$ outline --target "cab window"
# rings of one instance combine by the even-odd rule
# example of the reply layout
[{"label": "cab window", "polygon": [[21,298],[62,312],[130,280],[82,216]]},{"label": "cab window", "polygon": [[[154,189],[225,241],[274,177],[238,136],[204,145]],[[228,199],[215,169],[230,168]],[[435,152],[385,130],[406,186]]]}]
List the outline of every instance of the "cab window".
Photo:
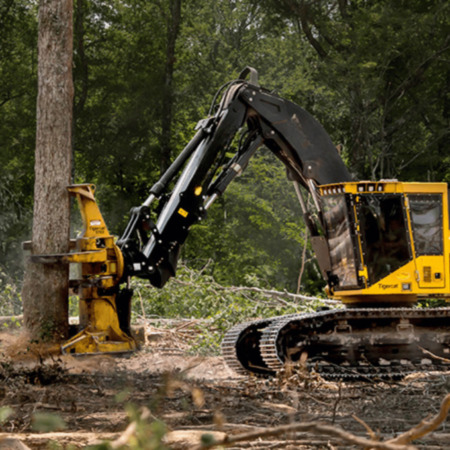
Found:
[{"label": "cab window", "polygon": [[349,213],[344,194],[335,196],[323,197],[322,200],[324,214],[324,218],[330,254],[331,268],[331,273],[338,280],[337,284],[339,288],[350,288],[358,285],[356,256],[351,231],[351,223],[349,217]]},{"label": "cab window", "polygon": [[443,228],[442,205],[442,196],[439,194],[432,194],[426,195],[420,194],[412,194],[408,196],[409,200],[415,252],[416,256],[427,255],[443,255]]},{"label": "cab window", "polygon": [[403,204],[403,196],[399,194],[385,194],[381,195],[362,195],[358,204],[358,217],[360,228],[364,262],[368,269],[369,283],[373,284],[390,274],[411,260],[410,245],[409,247]]}]

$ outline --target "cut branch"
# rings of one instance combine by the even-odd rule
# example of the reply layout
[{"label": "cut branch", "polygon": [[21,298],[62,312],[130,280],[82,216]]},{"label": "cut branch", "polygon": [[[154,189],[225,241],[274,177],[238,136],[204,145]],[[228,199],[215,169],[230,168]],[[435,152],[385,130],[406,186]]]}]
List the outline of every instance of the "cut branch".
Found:
[{"label": "cut branch", "polygon": [[407,444],[428,434],[438,428],[445,420],[447,416],[450,409],[450,394],[447,394],[441,404],[440,410],[438,414],[429,420],[424,420],[416,426],[408,431],[391,440],[387,441],[388,443],[393,444]]},{"label": "cut branch", "polygon": [[442,362],[450,363],[450,359],[445,358],[441,357],[440,357],[425,349],[420,346],[418,346],[422,351],[424,353],[437,360],[444,361]]},{"label": "cut branch", "polygon": [[299,432],[310,432],[316,434],[325,434],[329,436],[338,438],[343,442],[367,448],[390,450],[414,450],[414,446],[394,444],[396,443],[381,442],[356,436],[341,429],[330,425],[318,423],[307,422],[303,423],[296,423],[252,432],[235,435],[228,435],[223,439],[210,444],[198,447],[198,449],[212,448],[213,447],[233,444],[238,442],[273,436],[278,436],[286,433]]},{"label": "cut branch", "polygon": [[[324,299],[316,297],[308,296],[300,294],[296,294],[286,291],[281,291],[266,289],[259,288],[255,287],[237,286],[222,286],[214,282],[213,285],[214,289],[226,291],[231,292],[255,292],[265,296],[275,298],[281,303],[287,306],[293,306],[287,302],[281,299],[286,298],[292,300],[296,300],[320,302],[326,304],[333,305],[342,304],[339,301],[330,299]],[[187,282],[174,278],[173,282],[180,284],[187,285],[194,285],[196,282]]]},{"label": "cut branch", "polygon": [[[346,443],[373,449],[400,450],[411,450],[417,448],[408,444],[426,435],[438,428],[445,420],[450,409],[450,393],[442,401],[439,413],[434,417],[429,420],[423,420],[421,423],[395,438],[384,442],[375,441],[373,431],[363,423],[372,438],[368,439],[357,436],[331,425],[311,422],[297,423],[235,435],[226,435],[224,439],[215,442],[208,445],[204,445],[200,448],[211,448],[217,446],[229,445],[237,442],[246,441],[272,436],[278,436],[286,433],[299,432],[308,432],[316,434],[323,434],[337,438]],[[356,419],[361,423],[361,419]]]}]

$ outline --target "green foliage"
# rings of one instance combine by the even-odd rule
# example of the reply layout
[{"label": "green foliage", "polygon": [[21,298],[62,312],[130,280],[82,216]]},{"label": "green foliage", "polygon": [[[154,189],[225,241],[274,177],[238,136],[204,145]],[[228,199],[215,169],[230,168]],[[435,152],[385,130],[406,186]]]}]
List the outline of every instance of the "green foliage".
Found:
[{"label": "green foliage", "polygon": [[8,406],[4,406],[0,408],[0,424],[4,423],[12,414],[13,413],[13,409]]},{"label": "green foliage", "polygon": [[21,267],[22,257],[22,252],[21,248],[22,240],[28,239],[30,226],[31,212],[23,205],[27,203],[26,194],[17,192],[18,187],[16,176],[16,170],[20,174],[22,171],[18,166],[15,161],[11,161],[7,164],[8,168],[0,168],[0,271],[7,271],[9,275],[13,276],[17,275],[17,271]]},{"label": "green foliage", "polygon": [[35,5],[31,2],[24,0],[2,2],[0,6],[0,269],[6,269],[10,275],[16,275],[21,267],[21,241],[29,238],[30,228],[33,180],[33,162],[35,125],[36,73],[37,43],[36,12]]},{"label": "green foliage", "polygon": [[[124,448],[134,450],[166,450],[169,448],[163,444],[163,439],[168,430],[165,423],[157,419],[155,420],[149,420],[148,414],[148,410],[144,408],[144,412],[132,404],[127,404],[126,409],[129,420],[134,426],[134,431],[120,447],[113,447],[116,448]],[[108,450],[113,448],[108,441],[102,443],[86,447],[90,450]]]},{"label": "green foliage", "polygon": [[136,430],[132,440],[127,446],[128,447],[134,449],[163,450],[167,448],[167,447],[163,445],[162,440],[167,432],[167,428],[163,421],[158,420],[154,420],[150,422],[142,417],[140,410],[133,405],[127,405],[126,409],[130,420],[131,421],[136,423]]},{"label": "green foliage", "polygon": [[155,127],[160,109],[155,104],[161,89],[164,51],[164,38],[160,25],[162,13],[154,2],[137,1],[129,2],[114,1],[110,6],[102,2],[78,1],[75,10],[78,26],[75,30],[75,67],[74,71],[75,89],[75,167],[76,179],[82,181],[88,180],[97,184],[99,196],[106,216],[113,229],[121,230],[131,205],[139,203],[146,194],[150,178],[156,178],[158,173],[157,134]]},{"label": "green foliage", "polygon": [[20,314],[22,305],[20,293],[19,286],[13,279],[0,269],[0,315],[7,316],[12,316]]},{"label": "green foliage", "polygon": [[[296,291],[297,279],[301,263],[303,246],[308,245],[305,241],[305,227],[301,217],[301,210],[292,185],[287,179],[283,165],[267,151],[263,150],[252,159],[249,166],[242,176],[230,186],[223,197],[209,210],[207,220],[192,228],[190,238],[186,243],[183,255],[184,260],[192,267],[200,269],[209,259],[214,260],[208,271],[221,283],[249,285],[252,276],[258,278],[262,286]],[[308,280],[307,292],[316,293],[322,289],[323,283],[318,273],[315,262],[310,259],[312,251],[308,250],[308,261],[306,265]]]},{"label": "green foliage", "polygon": [[32,419],[32,430],[39,432],[44,432],[59,431],[63,430],[67,428],[67,426],[63,419],[57,414],[41,412],[34,412]]},{"label": "green foliage", "polygon": [[201,441],[202,445],[207,446],[211,446],[215,443],[215,439],[213,435],[208,433],[206,433],[201,436]]},{"label": "green foliage", "polygon": [[[223,335],[235,324],[259,317],[269,317],[298,312],[311,312],[322,304],[319,300],[300,304],[270,296],[265,295],[261,292],[232,287],[224,287],[217,283],[210,275],[182,266],[178,269],[177,278],[170,280],[163,290],[157,290],[139,280],[133,280],[133,286],[135,292],[142,300],[144,312],[140,303],[134,302],[133,311],[136,316],[145,313],[146,318],[187,318],[198,319],[202,321],[198,326],[200,332],[192,344],[194,351],[204,353],[218,353]],[[253,286],[257,286],[259,280],[253,275],[248,281]],[[208,332],[205,332],[205,322],[207,327]]]},{"label": "green foliage", "polygon": [[428,298],[426,299],[420,299],[418,302],[418,307],[427,308],[431,308],[448,307],[448,302],[444,299]]},{"label": "green foliage", "polygon": [[79,314],[79,297],[75,295],[71,295],[70,297],[69,295],[69,317],[77,317]]},{"label": "green foliage", "polygon": [[332,5],[325,2],[286,0],[280,1],[265,0],[264,5],[281,19],[291,24],[299,39],[309,47],[309,66],[302,69],[311,82],[309,90],[300,94],[299,99],[308,95],[309,101],[305,106],[318,117],[332,136],[335,143],[342,145],[345,156],[352,170],[362,179],[399,178],[403,180],[441,181],[450,168],[441,163],[449,132],[449,81],[444,54],[449,50],[448,26],[449,4],[440,0],[399,2],[382,1],[372,2],[336,2]]}]

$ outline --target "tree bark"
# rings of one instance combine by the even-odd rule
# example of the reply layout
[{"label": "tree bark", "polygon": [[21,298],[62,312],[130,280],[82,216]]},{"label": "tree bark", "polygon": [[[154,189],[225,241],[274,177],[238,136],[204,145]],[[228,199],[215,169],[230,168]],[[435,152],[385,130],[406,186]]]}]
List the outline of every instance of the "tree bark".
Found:
[{"label": "tree bark", "polygon": [[298,6],[298,17],[300,21],[302,31],[311,45],[315,50],[321,59],[327,58],[327,53],[317,39],[315,38],[310,26],[309,19],[309,5],[302,0]]},{"label": "tree bark", "polygon": [[[73,0],[40,0],[38,18],[39,29],[38,36],[38,83],[34,202],[32,237],[32,254],[66,253],[69,249],[70,225],[70,201],[66,186],[70,184],[71,170],[71,159],[73,88],[72,74],[73,34],[72,16],[73,12]],[[57,264],[34,264],[27,261],[22,294],[25,325],[29,331],[32,339],[45,339],[57,341],[67,338],[68,326],[68,266]]]}]

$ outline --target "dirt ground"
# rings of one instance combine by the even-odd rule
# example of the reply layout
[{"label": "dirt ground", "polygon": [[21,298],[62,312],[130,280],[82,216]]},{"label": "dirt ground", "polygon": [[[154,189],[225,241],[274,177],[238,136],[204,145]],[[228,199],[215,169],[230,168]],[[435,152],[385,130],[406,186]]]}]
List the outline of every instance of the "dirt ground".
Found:
[{"label": "dirt ground", "polygon": [[[203,357],[194,355],[188,343],[189,323],[183,323],[168,330],[147,326],[147,342],[139,351],[126,358],[95,356],[79,358],[54,356],[50,358],[39,357],[39,350],[26,351],[25,340],[17,333],[0,333],[0,418],[9,407],[9,414],[1,425],[0,448],[21,448],[11,438],[18,439],[31,448],[83,448],[108,439],[116,449],[123,442],[132,443],[130,423],[137,417],[142,417],[135,424],[154,436],[167,430],[164,440],[168,448],[195,448],[202,434],[209,433],[219,440],[226,434],[235,435],[300,422],[317,422],[336,426],[362,437],[368,437],[367,426],[383,441],[411,428],[425,418],[438,412],[441,401],[450,390],[450,373],[420,373],[400,381],[385,382],[361,381],[348,383],[328,382],[317,377],[294,374],[270,380],[237,376],[228,369],[220,357]],[[243,441],[229,448],[279,448],[308,449],[357,448],[324,434],[291,432],[274,436]],[[450,419],[448,418],[437,430],[414,443],[419,449],[450,448]],[[60,426],[60,431],[45,430],[46,423],[51,428]],[[152,438],[148,433],[148,449]]]}]

